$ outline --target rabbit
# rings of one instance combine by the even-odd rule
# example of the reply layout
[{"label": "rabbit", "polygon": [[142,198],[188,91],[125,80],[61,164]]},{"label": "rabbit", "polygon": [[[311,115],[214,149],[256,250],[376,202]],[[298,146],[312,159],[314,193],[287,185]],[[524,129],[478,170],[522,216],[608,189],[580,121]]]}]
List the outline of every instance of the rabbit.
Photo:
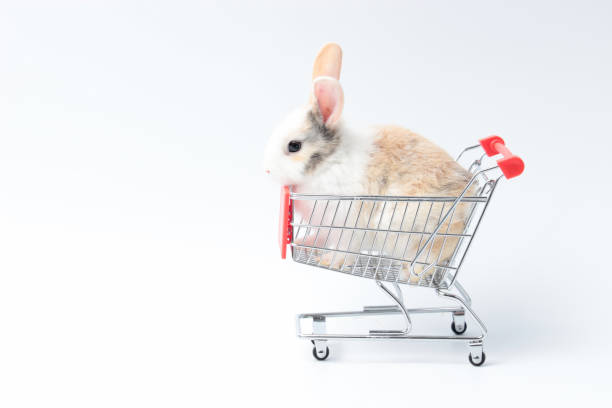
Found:
[{"label": "rabbit", "polygon": [[[274,130],[266,147],[264,163],[266,173],[284,185],[291,185],[294,192],[308,194],[410,196],[458,196],[470,182],[471,175],[440,147],[416,133],[398,126],[375,126],[367,128],[356,128],[345,122],[342,116],[345,95],[339,81],[342,61],[342,50],[338,44],[328,43],[322,47],[315,59],[312,76],[312,87],[308,103],[290,113]],[[403,225],[399,218],[391,216],[388,211],[381,212],[381,206],[366,202],[359,211],[373,213],[374,219],[393,230],[412,231],[432,231],[441,218],[444,207],[450,208],[450,204],[434,204],[430,210],[431,216],[406,203],[396,204],[395,212],[407,212],[405,220],[414,220],[414,225]],[[363,233],[363,238],[347,240],[349,235],[335,231],[302,237],[302,244],[322,246],[324,240],[325,248],[347,250],[357,254],[363,247],[363,240],[371,239],[371,250],[390,254],[379,236],[384,235]],[[445,262],[453,253],[458,238],[444,239],[440,237],[427,249],[429,261]],[[355,255],[343,255],[330,251],[317,262],[322,265],[339,269],[354,266]],[[408,260],[419,250],[419,239],[413,238],[410,245],[410,234],[397,234],[393,250],[396,257],[398,248],[405,248],[400,256]],[[468,204],[460,204],[443,228],[452,233],[463,231],[468,212]],[[316,220],[320,216],[320,225],[330,225],[334,220],[322,219],[327,213],[312,215],[311,201],[297,200],[295,210],[298,215]],[[354,218],[354,226],[372,227],[371,219],[356,214],[356,207],[350,210],[338,203],[341,216],[336,218],[342,220]],[[405,279],[415,280],[421,269],[415,268],[416,275],[409,276],[406,261],[402,266]]]}]

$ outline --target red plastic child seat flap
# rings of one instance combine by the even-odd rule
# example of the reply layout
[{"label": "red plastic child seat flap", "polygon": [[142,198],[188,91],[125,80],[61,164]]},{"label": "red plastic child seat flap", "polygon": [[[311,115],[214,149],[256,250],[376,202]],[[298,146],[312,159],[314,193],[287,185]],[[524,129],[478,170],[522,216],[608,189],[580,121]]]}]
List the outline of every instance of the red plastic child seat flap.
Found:
[{"label": "red plastic child seat flap", "polygon": [[287,245],[291,243],[292,237],[292,228],[291,224],[292,218],[292,213],[289,186],[284,186],[281,188],[280,203],[279,235],[279,243],[282,259],[286,259],[286,251]]}]

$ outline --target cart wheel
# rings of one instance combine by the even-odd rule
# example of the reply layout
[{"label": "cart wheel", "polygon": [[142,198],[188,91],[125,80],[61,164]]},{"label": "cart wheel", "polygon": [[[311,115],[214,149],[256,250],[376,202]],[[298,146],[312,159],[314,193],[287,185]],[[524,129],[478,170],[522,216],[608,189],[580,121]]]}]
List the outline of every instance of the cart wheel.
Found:
[{"label": "cart wheel", "polygon": [[469,357],[469,362],[474,366],[479,366],[483,365],[486,359],[486,355],[483,351],[482,353],[482,357],[480,361],[479,362],[475,362],[472,357],[472,355],[470,352]]},{"label": "cart wheel", "polygon": [[326,348],[324,356],[323,354],[322,356],[317,353],[316,347],[313,347],[313,349],[312,353],[315,359],[322,361],[326,359],[329,355],[329,349],[327,346]]},{"label": "cart wheel", "polygon": [[454,320],[451,324],[451,329],[455,334],[460,335],[465,333],[467,329],[467,324],[465,321],[463,325],[463,329],[462,331],[458,331],[456,328]]}]

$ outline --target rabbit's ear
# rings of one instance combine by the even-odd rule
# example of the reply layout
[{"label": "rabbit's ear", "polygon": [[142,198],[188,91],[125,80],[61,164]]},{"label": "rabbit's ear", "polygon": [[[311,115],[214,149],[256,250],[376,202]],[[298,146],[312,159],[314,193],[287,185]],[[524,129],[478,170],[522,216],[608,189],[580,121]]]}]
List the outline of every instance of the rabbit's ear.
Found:
[{"label": "rabbit's ear", "polygon": [[320,115],[322,119],[323,124],[328,127],[333,127],[339,120],[342,112],[344,99],[343,91],[341,86],[337,79],[329,77],[319,77],[314,80],[313,85],[313,95]]},{"label": "rabbit's ear", "polygon": [[323,46],[316,57],[314,64],[312,77],[313,81],[317,78],[322,76],[334,78],[339,81],[342,61],[342,51],[339,45],[332,43],[328,43]]}]

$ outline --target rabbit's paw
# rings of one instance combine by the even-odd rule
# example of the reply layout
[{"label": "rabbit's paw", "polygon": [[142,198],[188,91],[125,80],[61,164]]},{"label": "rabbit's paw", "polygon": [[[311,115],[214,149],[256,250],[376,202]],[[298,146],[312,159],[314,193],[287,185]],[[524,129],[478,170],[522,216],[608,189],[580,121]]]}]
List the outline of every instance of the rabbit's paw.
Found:
[{"label": "rabbit's paw", "polygon": [[410,267],[410,263],[404,263],[402,267],[402,271],[401,280],[408,282],[411,284],[417,284],[422,279],[424,280],[425,278],[423,274],[427,275],[430,274],[430,271],[425,271],[425,266],[419,264],[415,265],[411,274]]},{"label": "rabbit's paw", "polygon": [[339,270],[343,265],[347,266],[344,260],[344,256],[330,251],[321,257],[319,265],[332,269]]}]

